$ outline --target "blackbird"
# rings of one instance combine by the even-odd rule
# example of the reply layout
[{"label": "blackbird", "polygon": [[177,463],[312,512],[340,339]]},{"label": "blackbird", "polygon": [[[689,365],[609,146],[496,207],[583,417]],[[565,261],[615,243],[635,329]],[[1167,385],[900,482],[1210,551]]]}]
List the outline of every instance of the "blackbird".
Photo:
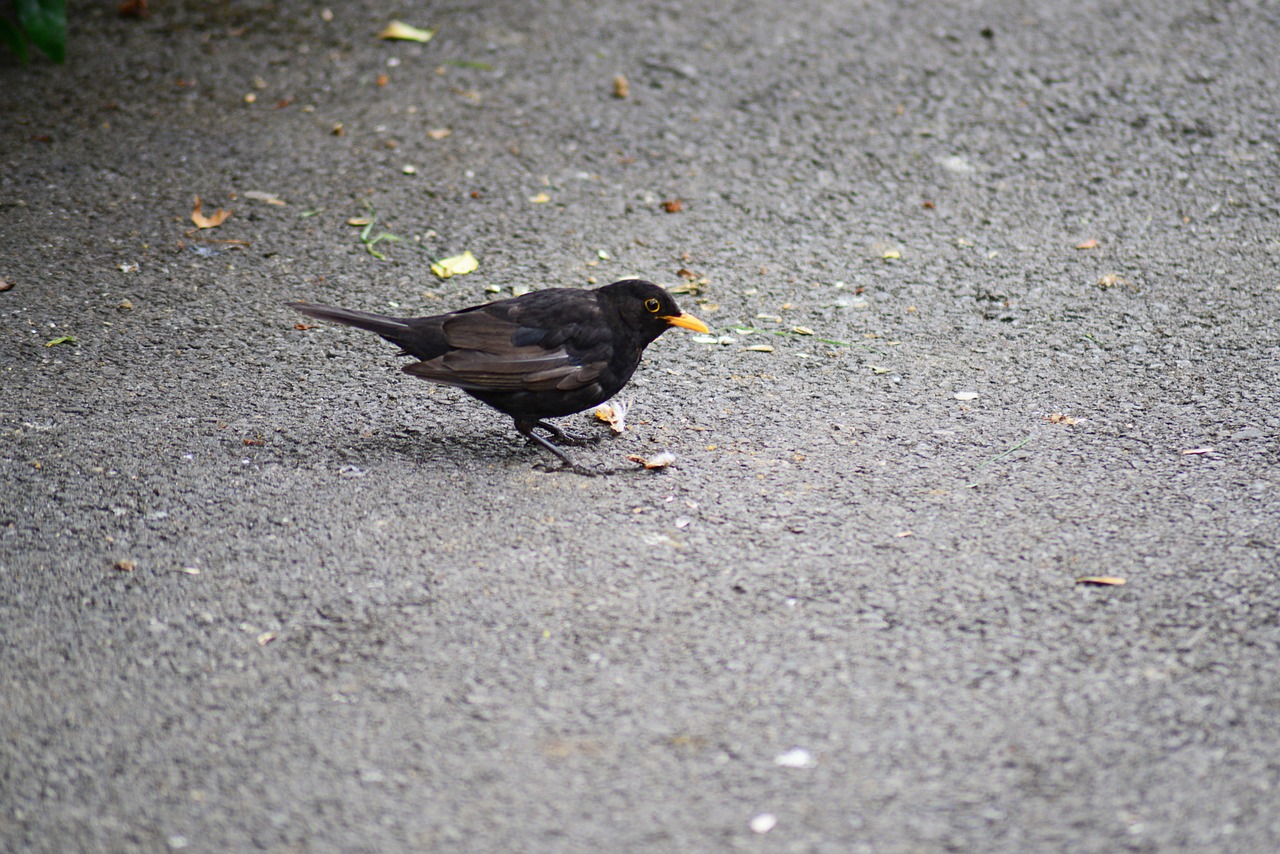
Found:
[{"label": "blackbird", "polygon": [[682,312],[668,291],[651,282],[629,278],[592,290],[554,288],[429,317],[400,318],[302,302],[287,303],[307,316],[373,331],[418,360],[402,367],[405,372],[429,381],[457,387],[489,406],[513,417],[516,431],[547,449],[576,471],[584,471],[545,438],[532,431],[540,427],[558,441],[582,441],[544,420],[573,414],[605,402],[622,389],[637,368],[644,348],[673,325],[703,333],[710,331],[702,321]]}]

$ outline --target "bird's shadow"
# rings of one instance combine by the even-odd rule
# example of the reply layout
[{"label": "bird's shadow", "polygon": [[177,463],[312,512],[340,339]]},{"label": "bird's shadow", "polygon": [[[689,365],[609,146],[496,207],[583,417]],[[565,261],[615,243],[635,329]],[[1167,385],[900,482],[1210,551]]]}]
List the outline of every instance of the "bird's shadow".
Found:
[{"label": "bird's shadow", "polygon": [[[572,473],[576,470],[521,437],[495,432],[464,435],[412,431],[381,434],[361,439],[346,446],[348,458],[343,462],[352,465],[352,456],[371,460],[398,457],[415,466],[426,468],[469,470],[483,468],[523,466],[540,472],[553,473],[561,472]],[[592,436],[592,441],[583,444],[569,443],[561,445],[577,466],[579,474],[612,474],[631,469],[593,469],[602,462],[596,449],[608,448],[608,438],[603,436],[599,442]]]}]

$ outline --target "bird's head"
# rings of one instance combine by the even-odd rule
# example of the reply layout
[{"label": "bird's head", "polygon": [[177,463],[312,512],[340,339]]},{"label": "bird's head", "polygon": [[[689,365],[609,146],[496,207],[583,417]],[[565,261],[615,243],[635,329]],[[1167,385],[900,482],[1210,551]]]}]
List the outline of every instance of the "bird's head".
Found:
[{"label": "bird's head", "polygon": [[674,326],[702,333],[710,332],[706,324],[689,314],[682,312],[672,296],[663,288],[651,282],[637,279],[629,279],[616,282],[600,289],[601,296],[615,307],[623,318],[632,326],[645,330],[655,338],[668,328]]}]

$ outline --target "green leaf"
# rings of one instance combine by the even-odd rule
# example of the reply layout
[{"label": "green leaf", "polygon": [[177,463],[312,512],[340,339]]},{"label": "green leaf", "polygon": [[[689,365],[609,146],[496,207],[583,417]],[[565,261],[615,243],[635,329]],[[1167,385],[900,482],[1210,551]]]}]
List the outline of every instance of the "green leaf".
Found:
[{"label": "green leaf", "polygon": [[76,339],[72,336],[63,336],[52,339],[44,344],[47,347],[51,347],[66,344],[76,344]]},{"label": "green leaf", "polygon": [[0,39],[17,57],[23,65],[28,64],[28,54],[25,39],[18,27],[6,18],[0,18]]},{"label": "green leaf", "polygon": [[32,42],[55,63],[61,63],[65,60],[66,44],[66,23],[65,0],[14,0],[20,23]]}]

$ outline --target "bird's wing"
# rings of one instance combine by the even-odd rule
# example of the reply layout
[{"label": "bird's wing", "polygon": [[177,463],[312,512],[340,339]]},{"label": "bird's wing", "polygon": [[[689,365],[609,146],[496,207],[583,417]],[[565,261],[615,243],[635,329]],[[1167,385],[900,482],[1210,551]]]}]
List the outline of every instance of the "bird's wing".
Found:
[{"label": "bird's wing", "polygon": [[522,325],[513,318],[481,309],[459,312],[445,320],[442,328],[450,349],[438,357],[404,366],[406,372],[431,381],[477,391],[566,391],[581,388],[596,380],[608,365],[607,353],[596,353],[594,347],[577,348],[560,333],[549,333],[534,327]]}]

